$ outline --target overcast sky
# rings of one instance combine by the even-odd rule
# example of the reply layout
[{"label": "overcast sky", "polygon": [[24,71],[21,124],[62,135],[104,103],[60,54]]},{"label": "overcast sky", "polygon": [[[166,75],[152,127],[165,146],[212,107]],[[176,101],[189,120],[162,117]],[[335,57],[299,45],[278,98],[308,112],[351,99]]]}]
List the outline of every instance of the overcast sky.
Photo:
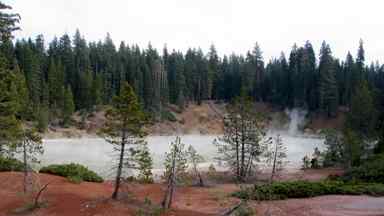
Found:
[{"label": "overcast sky", "polygon": [[155,47],[161,50],[165,43],[170,51],[174,49],[184,51],[189,47],[200,47],[206,52],[210,44],[214,43],[220,55],[233,53],[243,53],[252,48],[256,41],[260,44],[266,60],[279,55],[282,50],[288,55],[293,44],[302,45],[306,40],[310,40],[314,46],[317,56],[322,39],[326,40],[330,45],[335,56],[344,59],[349,49],[355,57],[359,39],[363,38],[365,47],[367,60],[384,62],[384,1],[378,0],[246,0],[115,0],[2,0],[14,7],[13,11],[20,13],[22,17],[21,26],[23,30],[16,34],[17,38],[24,37],[34,37],[41,32],[49,42],[55,35],[60,37],[64,32],[73,35],[78,27],[81,33],[89,41],[104,39],[108,31],[111,35],[117,47],[122,39],[130,44],[135,43],[145,47],[150,42]]}]

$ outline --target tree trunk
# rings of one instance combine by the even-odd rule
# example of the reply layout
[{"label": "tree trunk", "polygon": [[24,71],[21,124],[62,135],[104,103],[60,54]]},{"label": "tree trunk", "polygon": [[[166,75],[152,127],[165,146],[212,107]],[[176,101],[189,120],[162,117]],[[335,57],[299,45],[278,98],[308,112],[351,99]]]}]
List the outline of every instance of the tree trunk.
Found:
[{"label": "tree trunk", "polygon": [[245,167],[245,135],[244,122],[243,115],[241,118],[241,172],[240,174],[243,180],[246,176]]},{"label": "tree trunk", "polygon": [[240,166],[239,153],[239,149],[240,145],[239,147],[238,128],[238,123],[236,119],[235,124],[236,124],[235,127],[235,131],[236,153],[236,169],[237,167],[236,174],[238,176],[236,176],[239,181],[241,177],[240,172]]},{"label": "tree trunk", "polygon": [[23,172],[24,176],[24,182],[23,187],[24,193],[27,193],[27,187],[28,181],[27,183],[28,176],[28,172],[27,155],[26,148],[26,144],[25,142],[27,141],[23,141],[23,157],[24,171],[23,169],[24,173]]},{"label": "tree trunk", "polygon": [[199,171],[198,173],[199,181],[199,185],[200,187],[204,187],[204,184],[203,179]]},{"label": "tree trunk", "polygon": [[125,133],[123,133],[123,136],[121,144],[121,150],[120,155],[118,168],[116,177],[115,182],[115,187],[114,191],[112,195],[112,199],[117,199],[119,189],[121,180],[121,177],[123,164],[125,149]]},{"label": "tree trunk", "polygon": [[204,187],[204,184],[203,179],[200,172],[198,170],[196,165],[194,165],[194,170],[197,177],[198,177],[199,183],[198,185],[201,187]]},{"label": "tree trunk", "polygon": [[249,175],[247,176],[251,176],[251,169],[253,156],[253,152],[249,155],[248,160],[246,167],[246,173]]},{"label": "tree trunk", "polygon": [[202,102],[201,93],[201,80],[199,76],[198,81],[198,105],[200,106]]},{"label": "tree trunk", "polygon": [[170,193],[168,205],[167,207],[168,209],[171,208],[172,203],[173,199],[174,187],[175,176],[174,174],[172,175],[171,184]]},{"label": "tree trunk", "polygon": [[274,157],[272,171],[270,181],[272,184],[274,176],[275,175],[276,167],[277,156],[278,146],[276,142],[275,147]]},{"label": "tree trunk", "polygon": [[175,175],[176,157],[176,152],[175,152],[172,157],[172,166],[170,175],[168,179],[168,185],[167,190],[165,194],[164,198],[162,202],[162,205],[164,209],[168,209],[171,207],[173,196],[174,189]]},{"label": "tree trunk", "polygon": [[171,181],[170,179],[172,178],[171,174],[170,174],[167,181],[168,182],[167,187],[163,200],[161,204],[164,210],[165,208],[166,210],[168,200],[170,187]]}]

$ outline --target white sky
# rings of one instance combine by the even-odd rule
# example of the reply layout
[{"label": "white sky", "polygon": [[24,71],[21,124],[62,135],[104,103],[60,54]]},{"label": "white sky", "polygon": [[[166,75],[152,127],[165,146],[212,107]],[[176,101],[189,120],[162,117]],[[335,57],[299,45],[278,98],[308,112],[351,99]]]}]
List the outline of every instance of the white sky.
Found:
[{"label": "white sky", "polygon": [[294,42],[302,46],[306,40],[310,40],[314,46],[317,56],[322,39],[326,40],[331,46],[334,55],[344,60],[348,49],[355,56],[359,39],[363,38],[366,52],[366,60],[371,61],[378,60],[384,64],[384,1],[380,0],[243,0],[111,0],[104,1],[97,0],[2,0],[11,5],[22,17],[21,23],[22,31],[16,33],[16,37],[34,37],[38,34],[42,33],[47,41],[66,32],[72,36],[78,27],[88,42],[105,38],[108,31],[111,35],[117,47],[122,39],[129,44],[136,43],[145,48],[149,41],[155,48],[162,49],[166,43],[169,51],[173,49],[184,51],[189,47],[200,47],[207,53],[210,44],[214,43],[220,55],[233,53],[243,53],[252,48],[255,42],[259,42],[266,60],[274,56],[278,57],[283,50],[287,56]]}]

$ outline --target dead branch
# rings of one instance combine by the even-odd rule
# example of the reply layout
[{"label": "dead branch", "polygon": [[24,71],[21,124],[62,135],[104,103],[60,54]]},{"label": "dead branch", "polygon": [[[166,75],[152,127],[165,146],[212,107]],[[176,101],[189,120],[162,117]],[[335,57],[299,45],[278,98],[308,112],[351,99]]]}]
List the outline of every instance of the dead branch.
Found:
[{"label": "dead branch", "polygon": [[244,204],[243,200],[242,202],[241,200],[240,202],[231,208],[224,212],[225,213],[219,214],[222,216],[228,216],[230,215],[237,210],[240,206]]},{"label": "dead branch", "polygon": [[34,208],[38,208],[39,206],[39,199],[42,193],[48,186],[51,182],[50,182],[46,184],[40,189],[35,197],[34,202]]}]

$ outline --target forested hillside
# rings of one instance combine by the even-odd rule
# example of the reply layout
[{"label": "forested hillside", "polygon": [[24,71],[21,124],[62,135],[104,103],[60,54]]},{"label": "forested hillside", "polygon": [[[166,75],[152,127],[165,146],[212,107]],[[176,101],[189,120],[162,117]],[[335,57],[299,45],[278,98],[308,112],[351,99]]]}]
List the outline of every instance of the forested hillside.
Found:
[{"label": "forested hillside", "polygon": [[221,55],[217,53],[214,45],[206,52],[198,48],[191,48],[185,54],[176,50],[169,51],[166,46],[160,51],[153,48],[150,43],[147,47],[140,47],[132,42],[115,45],[109,33],[103,41],[89,42],[78,31],[73,35],[66,34],[47,42],[41,34],[35,38],[18,39],[6,38],[0,45],[2,61],[6,68],[15,72],[21,84],[25,81],[25,102],[28,110],[24,115],[29,119],[38,119],[42,125],[54,120],[64,125],[69,123],[71,114],[76,110],[91,111],[98,105],[109,105],[111,98],[119,92],[121,84],[125,81],[132,85],[143,107],[158,120],[162,118],[164,104],[177,104],[182,110],[190,101],[200,104],[202,100],[222,100],[229,101],[243,91],[259,102],[267,102],[279,108],[301,107],[313,112],[321,112],[330,117],[335,117],[339,106],[350,107],[353,102],[353,97],[359,88],[366,88],[376,106],[382,104],[384,85],[384,67],[378,63],[365,63],[363,41],[360,41],[355,58],[349,52],[343,60],[333,56],[329,43],[323,42],[318,56],[308,40],[302,47],[294,44],[288,56],[282,53],[279,57],[264,61],[260,46],[256,43],[245,55],[241,54]]}]

